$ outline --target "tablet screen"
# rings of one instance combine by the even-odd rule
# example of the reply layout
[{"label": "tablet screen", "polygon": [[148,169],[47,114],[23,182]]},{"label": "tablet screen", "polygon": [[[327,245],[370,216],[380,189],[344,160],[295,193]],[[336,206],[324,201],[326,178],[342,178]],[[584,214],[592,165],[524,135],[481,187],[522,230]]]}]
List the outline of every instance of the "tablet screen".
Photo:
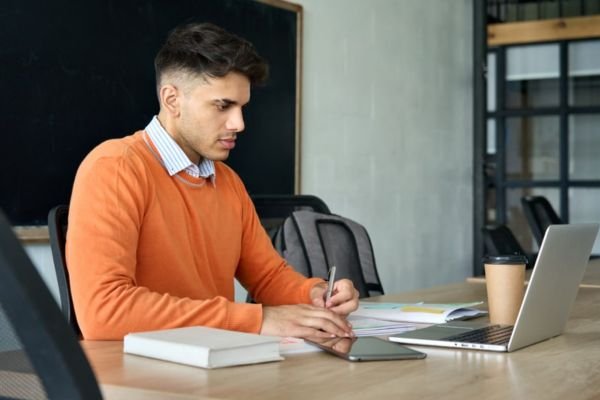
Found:
[{"label": "tablet screen", "polygon": [[398,360],[399,359],[421,359],[426,357],[426,354],[395,343],[373,337],[343,338],[306,338],[305,340],[317,346],[322,349],[345,359],[352,361]]}]

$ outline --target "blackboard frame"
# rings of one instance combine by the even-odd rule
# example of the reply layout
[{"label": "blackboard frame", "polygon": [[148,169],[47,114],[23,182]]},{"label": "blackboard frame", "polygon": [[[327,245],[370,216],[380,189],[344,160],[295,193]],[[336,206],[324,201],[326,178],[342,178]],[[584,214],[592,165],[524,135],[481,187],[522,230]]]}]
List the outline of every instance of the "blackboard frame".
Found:
[{"label": "blackboard frame", "polygon": [[[295,52],[296,57],[295,76],[295,82],[294,127],[293,178],[293,188],[291,193],[299,193],[300,189],[300,152],[301,136],[300,132],[301,128],[301,92],[302,84],[301,80],[302,70],[302,6],[282,0],[248,0],[255,3],[286,10],[295,14],[296,45]],[[16,224],[15,229],[21,240],[28,242],[47,242],[48,238],[47,227],[43,223],[31,225]],[[265,194],[264,192],[258,194]]]},{"label": "blackboard frame", "polygon": [[294,163],[294,194],[301,194],[301,130],[302,78],[303,42],[303,9],[301,5],[282,0],[254,0],[257,2],[287,10],[296,13],[296,72],[295,83],[296,87],[295,110],[295,129],[294,142],[295,146]]}]

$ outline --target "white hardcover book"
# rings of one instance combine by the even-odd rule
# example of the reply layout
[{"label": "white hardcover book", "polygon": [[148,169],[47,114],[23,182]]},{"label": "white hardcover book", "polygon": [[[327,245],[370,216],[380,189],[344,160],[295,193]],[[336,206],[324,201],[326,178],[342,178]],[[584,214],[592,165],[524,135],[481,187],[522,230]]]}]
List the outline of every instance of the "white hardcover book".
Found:
[{"label": "white hardcover book", "polygon": [[250,364],[282,360],[279,351],[280,337],[267,336],[198,326],[191,327],[133,333],[127,334],[124,339],[124,353],[149,357],[204,368],[215,368],[246,364]]}]

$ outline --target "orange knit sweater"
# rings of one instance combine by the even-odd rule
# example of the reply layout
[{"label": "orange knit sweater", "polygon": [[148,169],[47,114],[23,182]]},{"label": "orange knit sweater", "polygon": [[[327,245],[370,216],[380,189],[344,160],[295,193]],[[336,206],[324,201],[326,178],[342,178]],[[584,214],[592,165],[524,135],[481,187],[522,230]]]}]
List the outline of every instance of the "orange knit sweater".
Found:
[{"label": "orange knit sweater", "polygon": [[239,177],[223,163],[215,162],[216,182],[190,176],[183,172],[170,177],[162,165],[158,154],[141,130],[130,137],[105,142],[92,151],[81,164],[76,176],[70,206],[66,256],[75,311],[84,338],[100,340],[121,339],[130,332],[199,325],[259,333],[262,322],[262,306],[258,304],[234,303],[234,276],[238,279],[258,303],[272,305],[308,303],[310,290],[320,279],[307,279],[296,272],[275,252],[257,216],[252,203]]}]

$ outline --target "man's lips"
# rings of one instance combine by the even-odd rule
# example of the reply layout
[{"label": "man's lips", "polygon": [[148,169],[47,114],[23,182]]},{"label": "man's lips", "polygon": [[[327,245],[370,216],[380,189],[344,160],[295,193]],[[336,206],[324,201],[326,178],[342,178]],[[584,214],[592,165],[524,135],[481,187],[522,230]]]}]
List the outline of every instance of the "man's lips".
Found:
[{"label": "man's lips", "polygon": [[230,138],[226,139],[219,139],[219,141],[226,149],[230,150],[234,148],[235,146],[235,138]]}]

